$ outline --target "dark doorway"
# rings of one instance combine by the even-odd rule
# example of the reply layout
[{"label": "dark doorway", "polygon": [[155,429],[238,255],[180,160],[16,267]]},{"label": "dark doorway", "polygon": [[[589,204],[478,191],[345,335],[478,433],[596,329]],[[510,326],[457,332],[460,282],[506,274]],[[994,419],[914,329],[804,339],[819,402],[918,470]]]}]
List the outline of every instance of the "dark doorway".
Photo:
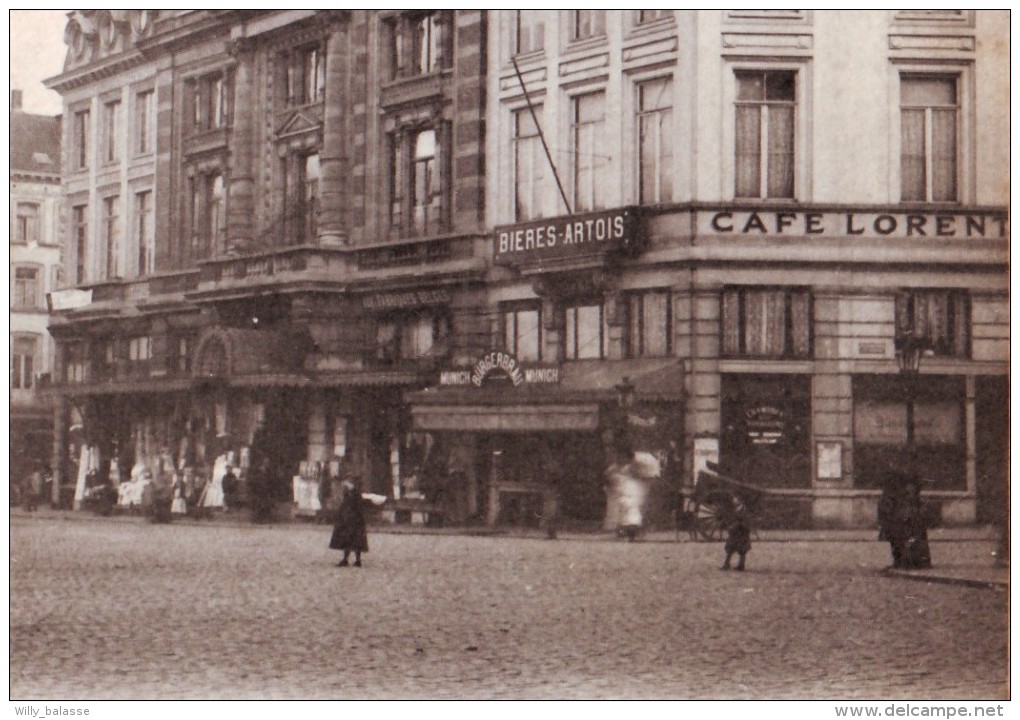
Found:
[{"label": "dark doorway", "polygon": [[1006,520],[1008,500],[1009,416],[1009,390],[1007,377],[978,377],[976,384],[975,406],[976,424],[976,468],[977,520],[982,523],[1003,524]]}]

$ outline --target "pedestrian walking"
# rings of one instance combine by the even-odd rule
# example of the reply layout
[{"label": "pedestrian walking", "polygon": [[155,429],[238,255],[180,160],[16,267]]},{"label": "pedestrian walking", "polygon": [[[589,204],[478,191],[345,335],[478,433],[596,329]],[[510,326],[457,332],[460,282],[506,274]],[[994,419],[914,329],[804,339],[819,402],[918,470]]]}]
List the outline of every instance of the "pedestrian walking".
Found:
[{"label": "pedestrian walking", "polygon": [[725,560],[721,570],[730,570],[733,555],[738,555],[738,561],[735,570],[744,572],[746,556],[751,548],[751,533],[750,524],[744,513],[734,509],[727,525],[727,538],[725,544]]},{"label": "pedestrian walking", "polygon": [[907,475],[903,493],[904,503],[903,520],[905,527],[906,542],[903,552],[903,566],[908,569],[931,569],[931,556],[927,528],[927,523],[923,510],[920,493],[920,478],[915,474]]},{"label": "pedestrian walking", "polygon": [[356,476],[344,480],[342,484],[342,492],[337,520],[333,528],[328,548],[342,551],[343,555],[337,567],[345,567],[349,565],[349,556],[353,551],[355,558],[354,567],[362,567],[361,554],[368,551],[368,543],[360,481]]},{"label": "pedestrian walking", "polygon": [[891,470],[885,476],[878,508],[879,540],[889,541],[892,558],[892,568],[899,569],[904,567],[904,557],[907,541],[909,537],[904,510],[905,504],[905,477],[900,473]]}]

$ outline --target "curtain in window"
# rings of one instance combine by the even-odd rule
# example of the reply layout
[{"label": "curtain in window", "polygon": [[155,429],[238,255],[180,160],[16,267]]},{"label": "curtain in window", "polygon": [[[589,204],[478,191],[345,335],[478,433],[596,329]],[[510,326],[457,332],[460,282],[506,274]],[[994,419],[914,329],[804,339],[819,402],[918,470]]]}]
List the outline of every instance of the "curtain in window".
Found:
[{"label": "curtain in window", "polygon": [[601,343],[602,323],[602,315],[600,306],[581,306],[568,308],[566,314],[566,358],[571,359],[581,359],[600,358],[602,353]]},{"label": "curtain in window", "polygon": [[669,329],[668,324],[668,292],[647,292],[647,293],[631,295],[628,309],[629,321],[629,352],[632,357],[662,357],[668,354]]},{"label": "curtain in window", "polygon": [[925,130],[924,126],[925,110],[909,110],[903,109],[901,113],[901,199],[905,201],[925,201]]},{"label": "curtain in window", "polygon": [[504,345],[522,361],[539,361],[540,355],[539,311],[535,310],[522,310],[504,314]]},{"label": "curtain in window", "polygon": [[789,106],[779,106],[771,105],[768,109],[768,179],[767,198],[793,198],[794,192],[794,108]]},{"label": "curtain in window", "polygon": [[759,107],[737,106],[736,111],[736,153],[735,157],[736,197],[758,197],[760,193],[761,131],[761,116]]},{"label": "curtain in window", "polygon": [[[515,201],[515,219],[520,222],[542,217],[542,194],[544,187],[544,172],[546,160],[543,156],[537,126],[529,110],[521,110],[514,113],[515,131],[515,185],[514,189]],[[542,120],[542,108],[535,108],[535,116]]]},{"label": "curtain in window", "polygon": [[723,354],[727,356],[736,356],[740,354],[740,295],[737,289],[728,289],[723,292],[722,300]]},{"label": "curtain in window", "polygon": [[932,201],[955,201],[957,197],[957,168],[956,164],[957,152],[956,144],[957,132],[956,124],[957,110],[932,110],[932,142],[933,146],[932,159]]},{"label": "curtain in window", "polygon": [[809,357],[811,348],[811,316],[810,312],[811,302],[810,292],[794,292],[789,295],[791,324],[791,354],[797,357]]},{"label": "curtain in window", "polygon": [[785,331],[786,327],[785,310],[785,294],[781,291],[772,291],[746,290],[745,295],[745,353],[751,356],[783,356],[785,349]]}]

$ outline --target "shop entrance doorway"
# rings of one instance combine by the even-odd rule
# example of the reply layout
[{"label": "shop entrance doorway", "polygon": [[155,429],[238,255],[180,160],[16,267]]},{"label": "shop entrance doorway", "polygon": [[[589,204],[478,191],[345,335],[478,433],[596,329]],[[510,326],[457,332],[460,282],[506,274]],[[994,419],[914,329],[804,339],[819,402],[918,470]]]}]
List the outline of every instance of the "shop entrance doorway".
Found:
[{"label": "shop entrance doorway", "polygon": [[983,523],[1004,524],[1006,517],[1008,475],[1007,464],[1009,453],[1009,391],[1007,377],[978,377],[976,385],[975,410],[976,420],[976,470],[977,520]]}]

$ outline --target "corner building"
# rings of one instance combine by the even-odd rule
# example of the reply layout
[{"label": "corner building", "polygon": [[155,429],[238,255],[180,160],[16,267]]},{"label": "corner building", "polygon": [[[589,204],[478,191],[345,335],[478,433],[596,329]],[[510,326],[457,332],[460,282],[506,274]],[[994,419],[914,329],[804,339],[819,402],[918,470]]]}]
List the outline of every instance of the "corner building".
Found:
[{"label": "corner building", "polygon": [[[275,498],[297,501],[294,477],[337,456],[403,516],[419,489],[453,521],[537,524],[552,518],[610,525],[602,476],[616,446],[654,452],[667,470],[649,498],[649,523],[666,519],[675,489],[689,486],[705,462],[771,490],[768,518],[786,526],[874,524],[880,477],[903,458],[910,434],[923,459],[926,496],[948,524],[1001,518],[1005,483],[1008,332],[1007,103],[1006,13],[962,11],[301,11],[95,11],[70,14],[66,71],[49,83],[65,96],[63,173],[69,223],[65,268],[75,287],[54,298],[58,352],[57,427],[55,451],[62,461],[86,443],[122,476],[140,461],[208,469],[221,452],[262,452],[272,459]],[[909,397],[895,357],[907,336],[925,343],[917,386]]]}]

